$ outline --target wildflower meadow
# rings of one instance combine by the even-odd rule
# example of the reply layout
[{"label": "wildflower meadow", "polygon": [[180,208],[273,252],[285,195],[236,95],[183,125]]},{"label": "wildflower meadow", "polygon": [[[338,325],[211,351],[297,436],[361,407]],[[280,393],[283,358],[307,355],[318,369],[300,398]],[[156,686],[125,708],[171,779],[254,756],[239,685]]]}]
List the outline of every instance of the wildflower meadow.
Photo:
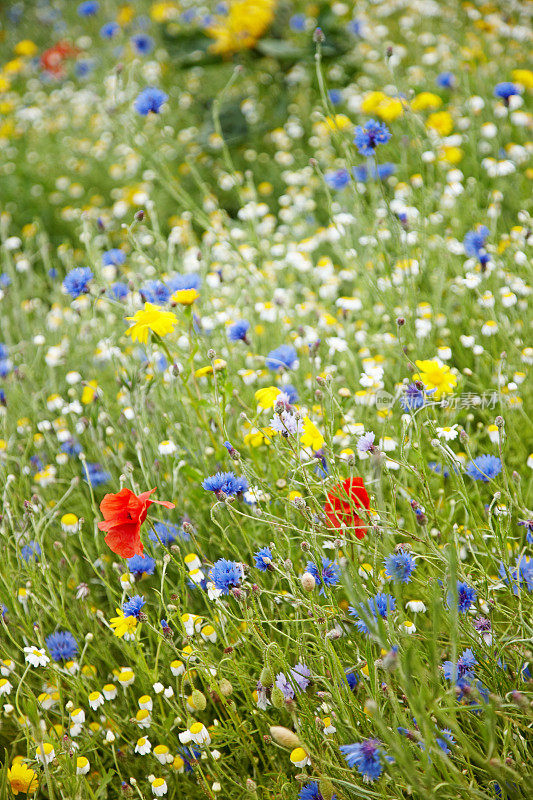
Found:
[{"label": "wildflower meadow", "polygon": [[527,0],[162,0],[11,0],[0,7],[0,540],[0,798],[226,800],[516,800],[533,797],[533,470],[531,289],[533,149],[532,3]]}]

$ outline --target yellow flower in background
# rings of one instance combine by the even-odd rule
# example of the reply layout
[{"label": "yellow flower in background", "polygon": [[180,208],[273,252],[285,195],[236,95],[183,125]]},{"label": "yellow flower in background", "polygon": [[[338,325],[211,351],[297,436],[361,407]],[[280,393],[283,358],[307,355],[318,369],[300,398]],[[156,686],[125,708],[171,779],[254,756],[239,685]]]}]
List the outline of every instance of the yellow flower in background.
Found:
[{"label": "yellow flower in background", "polygon": [[337,114],[333,117],[325,117],[325,123],[328,129],[332,131],[336,130],[345,131],[350,129],[353,125],[352,121],[344,114]]},{"label": "yellow flower in background", "polygon": [[275,431],[270,426],[259,429],[252,428],[250,432],[244,435],[243,440],[246,446],[253,447],[255,448],[270,443],[270,439],[275,435]]},{"label": "yellow flower in background", "polygon": [[11,85],[9,79],[3,75],[0,75],[0,92],[5,92],[9,90]]},{"label": "yellow flower in background", "polygon": [[137,311],[135,315],[125,319],[134,323],[126,332],[126,336],[131,336],[133,342],[138,341],[144,344],[148,339],[148,335],[150,331],[162,337],[172,332],[178,320],[173,313],[164,311],[161,307],[146,302],[143,310]]},{"label": "yellow flower in background", "polygon": [[117,23],[122,26],[128,24],[132,20],[135,15],[135,11],[132,5],[124,5],[119,8],[116,19]]},{"label": "yellow flower in background", "polygon": [[171,297],[172,302],[187,306],[192,305],[196,299],[200,296],[197,290],[193,288],[189,289],[176,290]]},{"label": "yellow flower in background", "polygon": [[209,365],[202,367],[198,369],[194,372],[195,377],[203,377],[207,375],[212,375],[214,371],[219,371],[223,369],[227,366],[227,362],[222,359],[214,359],[213,365]]},{"label": "yellow flower in background", "polygon": [[404,106],[401,100],[397,98],[387,98],[380,103],[375,113],[381,119],[386,122],[392,122],[404,113]]},{"label": "yellow flower in background", "polygon": [[308,416],[305,416],[303,420],[303,433],[300,439],[301,444],[305,447],[309,447],[315,451],[320,450],[324,443],[324,438],[318,429]]},{"label": "yellow flower in background", "polygon": [[16,44],[14,48],[14,51],[17,56],[27,56],[31,57],[35,55],[38,51],[38,47],[33,41],[29,40],[22,40]]},{"label": "yellow flower in background", "polygon": [[438,108],[442,105],[442,99],[434,93],[425,91],[417,94],[411,103],[411,107],[413,111],[420,111],[429,109],[434,110]]},{"label": "yellow flower in background", "polygon": [[215,53],[227,55],[254,47],[259,38],[264,34],[273,21],[277,0],[238,0],[234,0],[230,3],[228,11],[225,15],[217,16],[213,24],[206,28],[206,33],[215,40],[210,49]]},{"label": "yellow flower in background", "polygon": [[166,2],[156,2],[151,6],[150,13],[151,18],[156,22],[168,22],[179,17],[180,9],[176,2]]},{"label": "yellow flower in background", "polygon": [[38,787],[37,773],[21,761],[17,759],[12,765],[7,774],[8,779],[12,792],[16,797],[19,792],[26,794],[32,793],[36,791]]},{"label": "yellow flower in background", "polygon": [[529,89],[533,89],[533,71],[526,69],[516,69],[512,71],[512,77],[513,81],[521,85],[525,88]]},{"label": "yellow flower in background", "polygon": [[98,392],[98,385],[96,380],[92,380],[84,386],[82,393],[81,402],[85,405],[87,405],[94,401],[97,396]]},{"label": "yellow flower in background", "polygon": [[418,380],[422,382],[427,390],[436,389],[431,397],[438,400],[445,394],[451,394],[457,382],[457,378],[451,371],[449,366],[443,365],[438,360],[417,360],[415,363],[420,372],[413,375],[413,381]]},{"label": "yellow flower in background", "polygon": [[426,122],[426,127],[436,131],[442,138],[449,135],[453,129],[453,119],[449,112],[443,111],[441,112],[433,112],[428,118]]},{"label": "yellow flower in background", "polygon": [[137,620],[135,616],[125,616],[122,609],[116,608],[117,617],[110,619],[110,624],[114,631],[114,635],[121,638],[126,634],[133,633],[135,632],[137,625]]},{"label": "yellow flower in background", "polygon": [[449,164],[454,165],[458,164],[462,160],[464,156],[464,152],[461,148],[452,146],[446,146],[439,150],[439,161],[443,161]]},{"label": "yellow flower in background", "polygon": [[381,91],[374,91],[366,95],[361,105],[361,111],[366,114],[376,115],[384,121],[391,122],[403,114],[404,108],[402,101],[397,98],[391,98]]},{"label": "yellow flower in background", "polygon": [[282,391],[277,386],[271,386],[260,389],[256,391],[254,396],[258,406],[265,410],[272,409],[276,399]]}]

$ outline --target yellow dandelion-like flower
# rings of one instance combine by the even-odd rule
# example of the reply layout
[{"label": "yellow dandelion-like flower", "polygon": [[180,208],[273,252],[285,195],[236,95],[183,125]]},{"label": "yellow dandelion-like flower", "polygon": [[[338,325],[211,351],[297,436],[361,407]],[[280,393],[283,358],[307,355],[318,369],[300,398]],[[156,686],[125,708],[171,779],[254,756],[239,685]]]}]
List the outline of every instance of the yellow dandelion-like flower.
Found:
[{"label": "yellow dandelion-like flower", "polygon": [[110,619],[110,624],[114,631],[114,635],[121,638],[126,634],[135,632],[137,624],[137,619],[133,616],[125,616],[121,609],[116,608],[117,617]]},{"label": "yellow dandelion-like flower", "polygon": [[449,366],[440,364],[438,360],[416,360],[416,365],[421,372],[413,375],[413,381],[420,380],[428,390],[436,389],[431,397],[438,400],[445,394],[452,393],[457,382],[457,378],[451,371]]},{"label": "yellow dandelion-like flower", "polygon": [[189,289],[176,290],[171,297],[172,302],[186,306],[191,306],[194,302],[200,296],[197,290],[193,288]]},{"label": "yellow dandelion-like flower", "polygon": [[26,794],[32,793],[36,791],[38,787],[37,773],[21,761],[16,761],[8,771],[7,776],[12,791],[15,796],[20,792]]},{"label": "yellow dandelion-like flower", "polygon": [[324,443],[324,438],[318,429],[308,416],[305,416],[303,420],[303,427],[304,425],[303,433],[300,439],[301,444],[305,447],[309,447],[313,450],[316,451],[321,449]]},{"label": "yellow dandelion-like flower", "polygon": [[131,336],[133,342],[138,341],[144,344],[148,341],[148,335],[150,331],[162,337],[172,332],[178,320],[173,313],[165,311],[160,307],[147,302],[142,310],[137,311],[134,316],[125,318],[134,323],[126,332],[126,336]]}]

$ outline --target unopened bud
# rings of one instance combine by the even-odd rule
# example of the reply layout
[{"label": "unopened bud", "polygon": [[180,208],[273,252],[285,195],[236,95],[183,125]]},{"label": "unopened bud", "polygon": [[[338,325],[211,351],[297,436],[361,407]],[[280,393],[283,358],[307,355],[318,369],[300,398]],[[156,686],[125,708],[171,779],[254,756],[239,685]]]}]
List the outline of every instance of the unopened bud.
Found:
[{"label": "unopened bud", "polygon": [[270,734],[275,742],[291,750],[298,747],[301,747],[301,743],[297,735],[292,731],[282,726],[272,726],[270,729]]},{"label": "unopened bud", "polygon": [[310,592],[314,590],[316,586],[316,582],[314,577],[310,572],[306,572],[301,576],[300,580],[302,588],[307,592]]}]

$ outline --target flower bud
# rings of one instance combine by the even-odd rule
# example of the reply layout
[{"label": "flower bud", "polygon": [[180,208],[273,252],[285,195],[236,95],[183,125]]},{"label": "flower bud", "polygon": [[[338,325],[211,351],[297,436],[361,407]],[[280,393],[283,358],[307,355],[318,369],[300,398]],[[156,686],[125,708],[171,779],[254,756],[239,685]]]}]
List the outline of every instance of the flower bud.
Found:
[{"label": "flower bud", "polygon": [[298,747],[301,747],[301,743],[297,735],[292,731],[282,726],[270,726],[270,734],[275,742],[291,750]]},{"label": "flower bud", "polygon": [[302,587],[306,592],[310,592],[314,590],[316,586],[316,582],[314,577],[310,572],[306,572],[301,576],[300,580]]}]

